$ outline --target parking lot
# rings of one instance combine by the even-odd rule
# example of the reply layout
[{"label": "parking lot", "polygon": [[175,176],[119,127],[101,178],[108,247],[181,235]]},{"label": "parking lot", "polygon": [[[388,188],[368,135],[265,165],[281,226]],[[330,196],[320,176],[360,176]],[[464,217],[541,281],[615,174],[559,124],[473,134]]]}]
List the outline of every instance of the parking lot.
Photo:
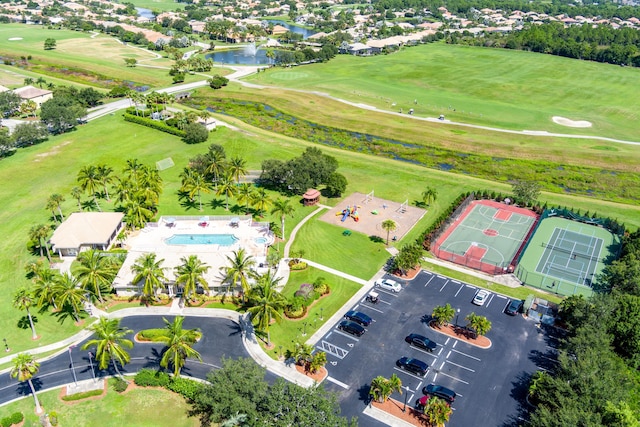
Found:
[{"label": "parking lot", "polygon": [[[431,383],[440,384],[455,391],[458,395],[452,406],[454,411],[447,426],[516,426],[524,415],[523,406],[530,374],[554,361],[553,340],[533,322],[520,315],[513,317],[502,313],[510,300],[492,292],[482,307],[471,304],[477,288],[442,276],[423,271],[413,281],[401,282],[404,288],[397,293],[374,288],[380,296],[379,303],[373,304],[363,299],[350,309],[361,311],[374,319],[362,337],[352,336],[334,327],[315,344],[317,348],[327,353],[329,376],[325,382],[325,388],[339,393],[343,416],[357,416],[361,426],[377,426],[382,424],[362,412],[368,401],[369,384],[374,377],[381,375],[387,378],[396,373],[409,392],[400,396],[395,392],[392,398],[411,405],[422,395],[421,388]],[[460,313],[456,316],[459,324],[466,324],[465,317],[472,312],[487,317],[492,323],[492,329],[487,335],[493,344],[489,349],[483,349],[434,331],[428,325],[433,308],[448,303]],[[421,377],[396,367],[396,361],[403,356],[417,358],[430,365],[427,374]],[[439,344],[432,353],[409,346],[403,339],[410,333],[420,333]]]}]

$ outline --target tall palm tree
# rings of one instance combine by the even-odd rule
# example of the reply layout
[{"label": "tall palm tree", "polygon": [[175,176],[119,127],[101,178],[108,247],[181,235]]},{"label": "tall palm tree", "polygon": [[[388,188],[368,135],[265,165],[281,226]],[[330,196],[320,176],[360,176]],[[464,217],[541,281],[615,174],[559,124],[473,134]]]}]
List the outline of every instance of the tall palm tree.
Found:
[{"label": "tall palm tree", "polygon": [[113,263],[102,252],[92,249],[80,253],[77,258],[77,263],[72,267],[74,276],[78,279],[81,284],[82,288],[91,292],[101,302],[103,301],[102,296],[102,288],[110,289],[114,278],[117,272]]},{"label": "tall palm tree", "polygon": [[251,314],[252,321],[258,330],[267,334],[267,345],[270,346],[270,334],[269,329],[272,319],[279,323],[282,319],[282,311],[287,301],[282,294],[276,290],[280,278],[273,277],[269,269],[266,274],[259,277],[257,281],[257,285],[250,290],[249,295],[249,304],[252,306],[246,310]]},{"label": "tall palm tree", "polygon": [[135,196],[128,200],[125,206],[125,216],[127,225],[134,229],[144,228],[145,224],[153,218],[154,213],[144,201],[139,197]]},{"label": "tall palm tree", "polygon": [[427,187],[422,193],[421,195],[424,203],[428,205],[429,204],[437,199],[437,191],[436,189],[431,187]]},{"label": "tall palm tree", "polygon": [[479,335],[483,336],[487,334],[490,330],[492,325],[491,321],[484,316],[477,315],[473,312],[466,316],[465,320],[467,321],[467,326],[475,331]]},{"label": "tall palm tree", "polygon": [[140,256],[132,266],[131,269],[135,274],[133,279],[133,283],[136,284],[143,281],[142,293],[146,297],[155,299],[156,293],[158,289],[164,288],[164,283],[166,279],[164,274],[164,270],[162,266],[164,259],[156,260],[156,253],[148,253]]},{"label": "tall palm tree", "polygon": [[126,165],[123,170],[124,176],[130,180],[130,182],[134,184],[134,190],[138,191],[138,186],[142,172],[145,166],[136,159],[129,159],[126,161]]},{"label": "tall palm tree", "polygon": [[266,191],[263,187],[259,187],[254,193],[253,206],[257,209],[259,217],[263,217],[264,213],[272,203],[270,198]]},{"label": "tall palm tree", "polygon": [[231,176],[235,178],[237,184],[239,184],[240,177],[247,175],[246,162],[243,158],[239,157],[235,157],[230,160],[229,164],[228,169],[231,174]]},{"label": "tall palm tree", "polygon": [[79,184],[81,189],[88,193],[89,195],[93,197],[94,202],[99,211],[101,210],[100,206],[97,200],[97,193],[98,187],[101,183],[97,167],[90,165],[84,167],[80,169],[77,176],[77,180]]},{"label": "tall palm tree", "polygon": [[388,381],[391,392],[392,393],[395,391],[402,395],[402,382],[400,378],[394,373],[395,374],[392,374]]},{"label": "tall palm tree", "polygon": [[61,205],[65,200],[64,196],[58,193],[50,195],[47,201],[46,209],[51,210],[53,218],[57,221],[58,219],[55,212],[57,210],[60,216],[60,222],[64,221],[64,217],[61,209]]},{"label": "tall palm tree", "polygon": [[163,187],[163,180],[160,175],[158,170],[144,165],[139,174],[140,187],[142,188],[145,199],[150,205],[155,205],[159,202],[159,197],[162,193]]},{"label": "tall palm tree", "polygon": [[51,304],[54,308],[57,308],[55,300],[56,296],[56,284],[59,275],[58,270],[51,269],[48,265],[38,269],[34,273],[34,283],[33,294],[37,307],[44,307]]},{"label": "tall palm tree", "polygon": [[252,185],[248,183],[244,183],[237,187],[237,198],[239,203],[245,203],[245,214],[249,215],[249,205],[252,201],[254,196],[254,189]]},{"label": "tall palm tree", "polygon": [[448,421],[452,411],[451,407],[444,400],[434,396],[431,396],[427,401],[423,411],[429,420],[429,425],[436,427],[442,426]]},{"label": "tall palm tree", "polygon": [[386,246],[387,245],[389,244],[389,235],[391,231],[395,231],[396,230],[398,225],[397,224],[394,220],[388,219],[383,221],[382,220],[381,228],[387,232]]},{"label": "tall palm tree", "polygon": [[174,371],[174,376],[179,377],[181,369],[185,365],[187,358],[195,358],[202,361],[200,354],[195,350],[192,347],[196,342],[200,335],[197,329],[186,330],[182,327],[184,319],[182,316],[177,316],[172,323],[163,318],[168,331],[168,335],[164,341],[168,346],[164,351],[159,365],[166,368],[172,364]]},{"label": "tall palm tree", "polygon": [[224,195],[225,197],[226,205],[225,210],[229,210],[229,198],[235,195],[237,191],[237,188],[233,180],[233,176],[228,172],[220,177],[217,185],[216,195]]},{"label": "tall palm tree", "polygon": [[33,226],[30,230],[29,235],[30,240],[37,242],[39,249],[41,258],[43,255],[43,248],[47,249],[46,250],[47,258],[51,263],[51,256],[49,251],[49,247],[47,242],[48,238],[51,228],[47,225],[40,224],[40,225]]},{"label": "tall palm tree", "polygon": [[103,188],[107,201],[110,201],[110,198],[108,190],[108,184],[112,183],[114,179],[112,175],[114,169],[105,164],[99,164],[96,168],[98,179]]},{"label": "tall palm tree", "polygon": [[71,190],[71,195],[77,202],[79,212],[80,211],[84,210],[82,209],[81,200],[83,192],[81,188],[77,186],[74,186]]},{"label": "tall palm tree", "polygon": [[32,332],[32,339],[35,340],[38,338],[30,311],[30,307],[34,306],[34,298],[32,294],[28,289],[24,288],[20,288],[15,292],[13,300],[13,306],[20,310],[26,310]]},{"label": "tall palm tree", "polygon": [[380,403],[384,402],[388,399],[391,394],[391,388],[388,379],[382,376],[376,376],[371,382],[369,394],[373,397],[373,399]]},{"label": "tall palm tree", "polygon": [[70,311],[75,321],[79,322],[80,318],[79,314],[83,309],[84,304],[87,300],[85,291],[80,287],[80,283],[76,277],[69,273],[56,276],[56,282],[54,288],[55,302],[61,309]]},{"label": "tall palm tree", "polygon": [[213,177],[214,188],[218,189],[217,188],[217,183],[218,179],[224,172],[227,166],[226,155],[223,149],[218,148],[214,144],[209,150],[206,155],[206,161],[207,165],[205,171],[204,171],[208,176],[212,175]]},{"label": "tall palm tree", "polygon": [[133,342],[125,337],[134,331],[120,326],[120,319],[109,319],[105,317],[100,317],[99,322],[88,328],[95,333],[96,338],[87,341],[81,348],[85,350],[91,347],[96,347],[95,356],[99,369],[103,370],[107,368],[111,361],[119,377],[123,377],[118,368],[118,363],[123,366],[130,361],[130,354],[125,350],[133,347]]},{"label": "tall palm tree", "polygon": [[115,180],[114,190],[116,195],[116,203],[126,203],[130,200],[135,192],[131,179],[124,177],[116,177]]},{"label": "tall palm tree", "polygon": [[210,184],[201,173],[186,166],[181,174],[182,184],[181,190],[189,194],[190,201],[194,199],[197,194],[200,212],[202,209],[202,193],[210,193]]},{"label": "tall palm tree", "polygon": [[195,255],[189,255],[189,258],[183,257],[181,259],[182,264],[174,268],[176,276],[175,281],[176,285],[183,285],[183,294],[188,302],[192,293],[194,293],[199,285],[208,291],[208,284],[204,278],[204,274],[209,270],[210,266],[204,263]]},{"label": "tall palm tree", "polygon": [[43,85],[47,83],[46,80],[42,77],[38,77],[34,84],[37,84],[41,89]]},{"label": "tall palm tree", "polygon": [[290,199],[278,198],[273,204],[271,211],[272,214],[276,215],[280,215],[281,225],[282,239],[286,241],[285,228],[285,219],[286,215],[291,216],[295,210],[294,206],[291,203]]},{"label": "tall palm tree", "polygon": [[437,306],[433,309],[432,316],[435,320],[438,326],[442,326],[450,322],[453,318],[456,312],[454,308],[448,303],[443,306]]},{"label": "tall palm tree", "polygon": [[224,267],[225,281],[231,285],[240,285],[244,295],[246,296],[250,287],[248,281],[249,278],[253,277],[253,272],[252,268],[256,265],[256,261],[252,256],[247,254],[244,248],[242,248],[232,252],[232,256],[226,256],[229,266]]},{"label": "tall palm tree", "polygon": [[40,365],[35,359],[34,356],[28,353],[19,353],[13,360],[13,366],[10,372],[10,376],[17,379],[21,382],[27,381],[31,390],[35,402],[37,414],[41,414],[43,411],[41,407],[32,382],[32,378],[38,373]]}]

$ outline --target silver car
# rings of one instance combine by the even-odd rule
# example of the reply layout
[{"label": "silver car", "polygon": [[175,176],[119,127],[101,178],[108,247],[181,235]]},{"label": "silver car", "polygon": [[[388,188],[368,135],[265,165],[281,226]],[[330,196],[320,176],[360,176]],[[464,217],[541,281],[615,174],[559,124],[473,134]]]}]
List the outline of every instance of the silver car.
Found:
[{"label": "silver car", "polygon": [[382,289],[397,293],[398,292],[402,289],[401,285],[395,281],[390,279],[381,279],[376,281],[375,280],[375,285],[381,288]]},{"label": "silver car", "polygon": [[483,306],[487,299],[490,294],[490,292],[486,290],[482,289],[480,289],[473,298],[472,303],[479,306]]}]

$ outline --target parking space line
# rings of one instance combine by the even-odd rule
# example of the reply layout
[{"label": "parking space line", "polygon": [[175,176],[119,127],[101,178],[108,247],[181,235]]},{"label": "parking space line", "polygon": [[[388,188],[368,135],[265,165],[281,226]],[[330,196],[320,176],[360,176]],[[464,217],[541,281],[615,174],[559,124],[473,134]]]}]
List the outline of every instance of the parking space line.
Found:
[{"label": "parking space line", "polygon": [[428,280],[424,286],[426,287],[436,276],[435,275],[431,275],[433,276]]},{"label": "parking space line", "polygon": [[456,352],[457,353],[467,357],[473,359],[477,361],[481,361],[482,360],[478,358],[465,353],[461,352],[457,350],[453,349],[452,351]]},{"label": "parking space line", "polygon": [[436,358],[439,356],[434,354],[433,353],[416,347],[410,346],[412,348],[426,355],[432,356],[432,357]]},{"label": "parking space line", "polygon": [[459,289],[454,296],[455,297],[457,297],[460,292],[464,287],[464,285],[461,285]]},{"label": "parking space line", "polygon": [[455,348],[458,342],[457,339],[452,346],[452,348]]},{"label": "parking space line", "polygon": [[349,385],[346,384],[331,377],[332,376],[327,376],[326,379],[331,382],[346,389],[350,389]]},{"label": "parking space line", "polygon": [[334,332],[343,336],[351,339],[357,342],[359,342],[359,339],[349,334],[342,332],[341,331],[336,329]]},{"label": "parking space line", "polygon": [[375,308],[367,306],[367,310],[368,309],[375,311],[379,313],[384,313],[384,312]]},{"label": "parking space line", "polygon": [[439,370],[441,371],[444,366],[445,361],[443,361],[441,365]]},{"label": "parking space line", "polygon": [[456,280],[451,280],[451,282],[457,284],[459,284],[462,283]]},{"label": "parking space line", "polygon": [[448,337],[445,342],[445,344],[446,346],[449,342],[451,338],[449,337]]},{"label": "parking space line", "polygon": [[465,284],[466,287],[471,288],[478,289],[476,287],[471,285]]},{"label": "parking space line", "polygon": [[484,306],[488,308],[495,295],[495,294],[492,293],[491,296],[487,302],[486,306]]},{"label": "parking space line", "polygon": [[510,303],[510,302],[508,299],[504,306],[502,311],[505,312],[507,308]]},{"label": "parking space line", "polygon": [[446,360],[445,362],[461,368],[467,370],[471,372],[475,372],[476,371],[472,369],[459,364],[457,364],[453,362]]},{"label": "parking space line", "polygon": [[394,293],[391,293],[378,288],[376,288],[376,292],[380,293],[397,298],[399,296]]},{"label": "parking space line", "polygon": [[440,292],[444,289],[449,281],[448,278],[446,281],[440,289]]},{"label": "parking space line", "polygon": [[[411,373],[405,370],[401,369],[397,367],[394,367],[394,370],[396,370],[400,372],[404,373],[412,377],[423,381],[424,377],[421,377],[417,375]],[[425,375],[426,377],[426,374]]]},{"label": "parking space line", "polygon": [[324,340],[322,340],[320,345],[316,347],[325,352],[333,355],[339,358],[339,359],[343,359],[348,353],[349,351],[341,348],[328,342]]},{"label": "parking space line", "polygon": [[438,356],[441,354],[444,349],[445,348],[441,347],[437,354],[438,354]]},{"label": "parking space line", "polygon": [[456,377],[454,377],[450,375],[446,374],[442,372],[439,373],[441,374],[448,377],[465,384],[469,384],[469,383]]},{"label": "parking space line", "polygon": [[451,351],[451,350],[450,350],[445,358],[448,359],[449,355],[450,357]]},{"label": "parking space line", "polygon": [[495,297],[501,299],[508,299],[507,297],[499,294],[495,294]]}]

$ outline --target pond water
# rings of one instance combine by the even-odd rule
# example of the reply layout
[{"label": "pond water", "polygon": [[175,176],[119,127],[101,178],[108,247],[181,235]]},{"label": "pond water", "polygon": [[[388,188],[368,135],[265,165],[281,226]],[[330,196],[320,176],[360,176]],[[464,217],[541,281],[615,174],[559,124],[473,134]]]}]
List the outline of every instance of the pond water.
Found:
[{"label": "pond water", "polygon": [[217,63],[247,65],[268,65],[274,62],[266,56],[266,50],[259,47],[259,46],[254,49],[233,49],[216,52],[205,55],[205,59],[210,59]]},{"label": "pond water", "polygon": [[304,39],[305,39],[319,31],[303,28],[298,26],[292,25],[283,21],[277,20],[268,20],[267,22],[282,26],[286,28],[290,31],[297,34],[302,34]]},{"label": "pond water", "polygon": [[149,9],[139,7],[135,7],[136,10],[138,14],[138,16],[150,19],[155,19],[155,16],[153,12]]}]

